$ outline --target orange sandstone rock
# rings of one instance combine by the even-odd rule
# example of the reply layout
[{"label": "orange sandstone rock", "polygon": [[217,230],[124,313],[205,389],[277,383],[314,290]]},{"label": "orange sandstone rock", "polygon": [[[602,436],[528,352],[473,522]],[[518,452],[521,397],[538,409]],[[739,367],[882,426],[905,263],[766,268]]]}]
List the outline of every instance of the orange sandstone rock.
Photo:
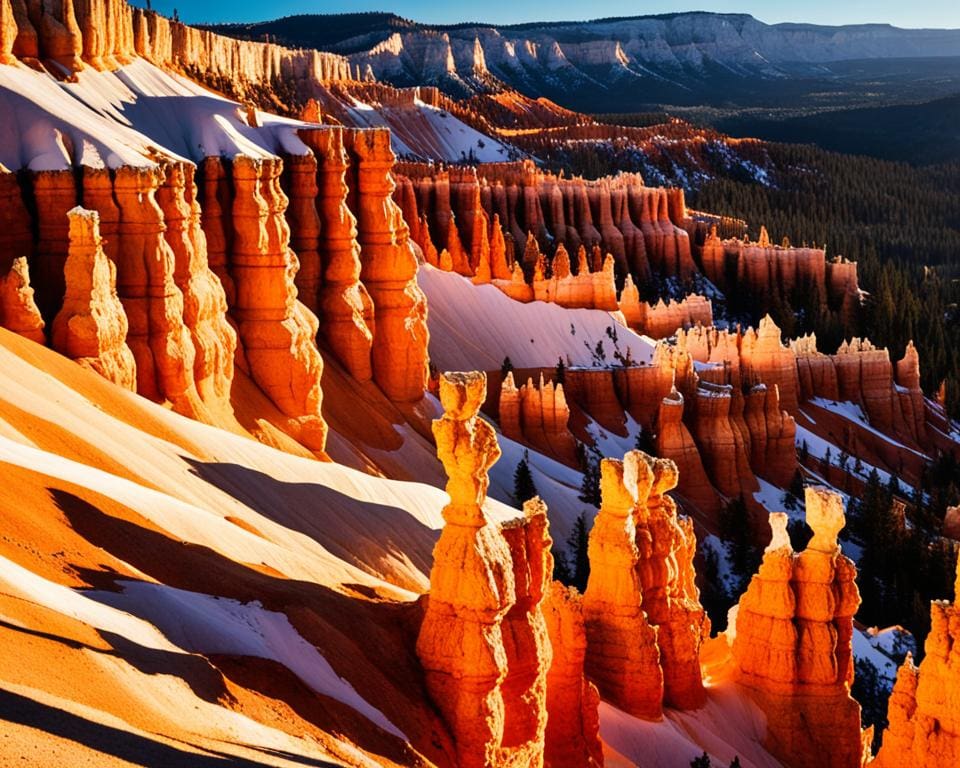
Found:
[{"label": "orange sandstone rock", "polygon": [[305,131],[300,135],[316,155],[318,166],[318,190],[317,205],[321,225],[319,247],[323,255],[323,272],[319,298],[321,333],[326,343],[354,378],[360,381],[369,381],[373,375],[371,356],[373,341],[374,315],[373,304],[369,294],[360,280],[361,264],[355,217],[346,204],[348,191],[345,180],[348,162],[343,143],[343,129],[328,128],[323,130]]},{"label": "orange sandstone rock", "polygon": [[717,492],[708,478],[697,446],[683,420],[684,402],[683,395],[673,388],[660,402],[657,419],[657,455],[671,460],[677,465],[679,472],[679,481],[678,492],[684,500],[692,504],[711,519],[715,520],[720,508],[720,500]]},{"label": "orange sandstone rock", "polygon": [[657,640],[657,631],[649,622],[643,608],[643,595],[638,566],[640,561],[635,520],[635,509],[641,499],[646,500],[654,483],[654,472],[642,453],[633,450],[623,460],[605,459],[601,460],[601,487],[602,503],[589,537],[588,553],[591,569],[583,603],[583,609],[588,645],[585,670],[604,698],[630,714],[647,719],[659,719],[662,715],[664,680]]},{"label": "orange sandstone rock", "polygon": [[188,328],[184,324],[184,298],[174,279],[176,256],[164,237],[164,218],[155,196],[165,177],[161,168],[139,168],[124,166],[117,170],[114,182],[115,197],[120,210],[117,256],[117,289],[129,323],[127,343],[136,360],[137,392],[156,401],[169,401],[178,412],[193,417],[203,412],[193,376],[196,355]]},{"label": "orange sandstone rock", "polygon": [[783,512],[769,516],[773,535],[760,567],[734,613],[732,648],[738,682],[767,716],[766,748],[785,764],[800,766],[841,766],[855,768],[863,763],[863,744],[860,728],[860,708],[849,693],[853,672],[852,646],[852,618],[861,601],[854,581],[855,565],[840,553],[836,537],[844,524],[843,503],[840,495],[821,487],[806,488],[807,523],[815,532],[805,551],[796,556],[791,549]]},{"label": "orange sandstone rock", "polygon": [[[925,655],[919,667],[915,667],[909,654],[900,670],[888,705],[889,726],[883,733],[882,745],[876,758],[870,765],[876,768],[890,768],[909,765],[919,768],[960,764],[960,704],[958,700],[960,669],[957,658],[960,653],[960,610],[956,596],[953,603],[944,600],[931,602],[931,629],[925,641]],[[955,595],[960,594],[960,560],[958,560]]]},{"label": "orange sandstone rock", "polygon": [[298,265],[296,257],[289,247],[289,228],[284,217],[287,200],[279,185],[280,159],[256,159],[240,155],[233,159],[232,174],[234,197],[232,213],[233,247],[230,269],[236,288],[236,303],[232,310],[238,324],[240,340],[254,381],[290,420],[290,429],[293,437],[312,450],[322,451],[325,445],[326,425],[321,415],[321,388],[322,360],[314,342],[319,328],[317,318],[297,300],[294,279]]},{"label": "orange sandstone rock", "polygon": [[[442,512],[446,523],[434,551],[430,590],[416,648],[425,671],[427,689],[451,731],[456,745],[458,765],[468,768],[508,765],[542,765],[545,718],[545,675],[550,653],[540,606],[549,562],[549,542],[542,505],[530,505],[527,517],[536,519],[510,532],[513,549],[501,529],[487,520],[482,509],[488,485],[488,470],[500,455],[493,429],[477,415],[486,395],[486,376],[481,373],[446,373],[440,377],[440,398],[445,415],[432,423],[438,454],[449,476],[446,488],[451,500]],[[518,590],[516,568],[523,578]]]},{"label": "orange sandstone rock", "polygon": [[131,391],[136,389],[137,379],[135,358],[126,343],[128,323],[124,309],[116,291],[116,268],[101,248],[98,213],[77,207],[69,212],[70,232],[70,248],[65,266],[66,293],[62,309],[54,320],[51,337],[53,348],[120,386]]},{"label": "orange sandstone rock", "polygon": [[524,503],[523,517],[504,523],[502,533],[509,547],[512,563],[516,602],[508,609],[501,628],[507,663],[507,674],[501,686],[505,714],[503,738],[501,743],[499,765],[520,767],[543,766],[547,720],[547,676],[553,657],[543,605],[553,568],[552,546],[545,504],[537,498]]},{"label": "orange sandstone rock", "polygon": [[539,385],[535,386],[532,379],[517,389],[512,372],[507,374],[502,384],[499,404],[501,429],[507,437],[530,445],[545,453],[569,464],[576,464],[576,441],[568,427],[570,413],[561,384],[554,385],[552,381],[545,383],[541,373]]},{"label": "orange sandstone rock", "polygon": [[10,269],[5,275],[0,276],[0,326],[40,344],[47,344],[44,332],[44,322],[34,300],[34,292],[31,286],[27,259],[22,256],[13,259]]},{"label": "orange sandstone rock", "polygon": [[639,557],[637,566],[643,598],[643,607],[651,624],[657,627],[656,635],[664,681],[664,704],[681,709],[695,709],[704,705],[706,696],[701,677],[699,650],[702,642],[709,637],[710,624],[699,601],[699,593],[694,585],[693,556],[697,549],[691,521],[678,521],[676,502],[664,494],[677,486],[678,478],[677,464],[667,459],[653,459],[643,456],[652,467],[653,481],[648,498],[639,498],[634,513],[637,546]]},{"label": "orange sandstone rock", "polygon": [[748,498],[758,487],[749,462],[750,444],[746,429],[738,423],[738,415],[742,422],[742,396],[729,385],[717,385],[702,381],[695,394],[692,430],[709,477],[718,490],[725,495],[734,498],[742,495]]},{"label": "orange sandstone rock", "polygon": [[227,304],[223,288],[218,278],[208,267],[206,239],[200,223],[201,215],[194,178],[195,166],[185,162],[169,162],[164,165],[164,182],[156,193],[157,201],[164,215],[165,230],[164,235],[174,254],[174,281],[183,295],[183,321],[189,331],[195,352],[193,378],[201,398],[209,407],[229,408],[234,359],[237,342],[236,332],[227,320]]},{"label": "orange sandstone rock", "polygon": [[547,768],[565,768],[576,766],[587,768],[599,768],[604,762],[599,733],[599,694],[595,685],[587,680],[584,673],[584,667],[587,644],[582,598],[576,590],[552,581],[543,609],[553,656],[547,676],[547,724],[544,762]]},{"label": "orange sandstone rock", "polygon": [[747,382],[763,382],[770,386],[776,385],[779,389],[781,403],[783,408],[793,415],[798,409],[798,377],[795,357],[791,349],[781,343],[781,331],[768,314],[761,321],[757,329],[748,329],[743,335],[741,342],[741,366],[742,374]]},{"label": "orange sandstone rock", "polygon": [[362,267],[361,277],[373,301],[376,318],[372,350],[373,378],[387,396],[396,401],[411,402],[422,398],[427,378],[427,352],[426,299],[416,282],[417,259],[408,241],[408,232],[400,210],[392,199],[393,183],[390,173],[394,158],[390,145],[390,132],[385,129],[355,130],[344,131],[344,140],[348,151],[356,163],[356,200]]}]

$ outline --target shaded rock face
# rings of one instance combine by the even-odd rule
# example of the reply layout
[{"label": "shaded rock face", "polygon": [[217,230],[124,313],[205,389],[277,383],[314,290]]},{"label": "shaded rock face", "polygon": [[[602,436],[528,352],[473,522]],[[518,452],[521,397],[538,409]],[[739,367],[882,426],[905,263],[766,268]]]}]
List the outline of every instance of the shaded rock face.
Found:
[{"label": "shaded rock face", "polygon": [[537,387],[531,379],[518,389],[510,372],[502,383],[499,404],[499,414],[501,430],[505,436],[517,441],[526,443],[562,461],[573,464],[576,459],[576,441],[568,426],[570,412],[564,395],[563,384],[545,383],[542,373]]},{"label": "shaded rock face", "polygon": [[28,263],[25,257],[14,258],[7,273],[0,277],[0,326],[40,344],[45,344],[44,323],[34,299],[34,293],[30,283]]},{"label": "shaded rock face", "polygon": [[[960,668],[956,659],[960,651],[960,610],[955,596],[954,602],[938,601],[931,602],[931,629],[925,641],[925,655],[918,669],[909,655],[900,669],[888,705],[888,726],[883,735],[882,744],[876,758],[870,765],[876,768],[890,768],[907,765],[922,768],[960,764],[960,709],[956,698],[960,683]],[[960,593],[960,559],[958,561],[955,595]]]},{"label": "shaded rock face", "polygon": [[116,268],[103,251],[99,228],[99,214],[78,207],[69,211],[70,233],[70,246],[65,268],[66,290],[63,306],[53,323],[51,338],[53,349],[93,370],[119,386],[132,391],[136,389],[137,379],[135,358],[126,343],[128,327],[127,317],[116,290]]},{"label": "shaded rock face", "polygon": [[660,402],[657,420],[657,455],[675,462],[679,471],[679,482],[678,491],[684,500],[688,500],[704,513],[711,516],[718,515],[720,508],[720,497],[707,476],[698,448],[683,419],[685,403],[683,395],[674,388]]},{"label": "shaded rock face", "polygon": [[635,510],[641,499],[646,500],[654,483],[653,471],[646,456],[634,450],[622,460],[603,459],[601,463],[601,485],[602,503],[589,537],[588,554],[591,570],[583,601],[583,610],[588,646],[586,661],[587,676],[596,684],[603,698],[632,715],[647,719],[659,719],[662,715],[664,680],[656,629],[651,625],[643,608],[643,594],[639,571],[640,555],[637,545]]},{"label": "shaded rock face", "polygon": [[861,304],[861,295],[857,280],[857,264],[843,259],[827,261],[824,249],[773,245],[763,226],[757,243],[739,239],[720,239],[714,224],[698,246],[704,274],[723,291],[742,290],[759,299],[768,295],[775,290],[785,297],[798,288],[816,290],[820,300],[841,311],[846,320],[855,320]]},{"label": "shaded rock face", "polygon": [[232,211],[233,245],[229,268],[236,293],[236,304],[230,309],[237,322],[246,361],[253,379],[282,412],[291,419],[291,432],[304,446],[321,452],[325,447],[326,425],[321,415],[321,389],[322,359],[316,347],[318,320],[298,299],[294,280],[298,267],[297,257],[289,247],[290,230],[284,217],[287,201],[279,182],[282,164],[279,159],[255,159],[239,155],[233,160],[231,172],[234,194]]},{"label": "shaded rock face", "polygon": [[689,518],[678,519],[676,502],[665,494],[677,487],[679,469],[671,460],[657,459],[652,461],[653,482],[648,499],[638,501],[635,511],[636,542],[639,554],[638,570],[643,596],[643,607],[651,624],[657,626],[657,639],[664,679],[664,704],[680,709],[697,709],[707,701],[701,678],[699,652],[702,642],[710,637],[710,623],[699,601],[699,593],[694,584],[695,574],[693,564],[696,545],[692,522]]},{"label": "shaded rock face", "polygon": [[849,694],[853,677],[852,618],[860,604],[855,565],[838,551],[837,535],[845,523],[841,496],[820,486],[806,488],[807,523],[815,533],[804,552],[797,554],[792,551],[783,512],[769,516],[773,534],[761,565],[734,612],[732,650],[737,669],[737,681],[767,716],[766,747],[781,761],[795,766],[861,766],[863,754],[859,706]]},{"label": "shaded rock face", "polygon": [[604,764],[599,732],[599,694],[595,685],[586,679],[584,669],[587,642],[581,595],[574,589],[553,581],[543,608],[553,657],[547,676],[547,710],[548,714],[544,763],[547,768],[564,768],[571,766],[595,768]]},{"label": "shaded rock face", "polygon": [[392,197],[394,183],[390,174],[394,161],[388,129],[361,130],[351,129],[343,132],[344,142],[352,163],[350,203],[357,217],[361,250],[361,278],[372,299],[376,321],[372,347],[373,379],[388,397],[398,402],[412,402],[421,399],[427,380],[427,352],[426,299],[416,282],[417,260],[402,213]]},{"label": "shaded rock face", "polygon": [[435,548],[430,591],[416,646],[425,674],[427,689],[453,735],[459,766],[542,766],[546,717],[546,672],[550,663],[550,646],[541,606],[552,565],[545,509],[538,499],[525,505],[524,519],[501,529],[487,520],[482,509],[488,484],[488,469],[501,456],[493,428],[476,415],[486,396],[486,376],[480,373],[446,373],[440,378],[440,397],[445,415],[432,423],[439,457],[447,472],[450,503],[442,510],[446,523]]},{"label": "shaded rock face", "polygon": [[[682,226],[687,222],[685,205],[670,202],[672,190],[646,188],[638,174],[624,174],[595,181],[567,179],[539,171],[530,161],[511,163],[487,164],[476,170],[438,171],[427,165],[403,163],[397,173],[409,179],[415,191],[416,208],[403,207],[406,215],[426,212],[429,230],[434,243],[446,243],[451,217],[470,232],[465,241],[472,270],[480,260],[477,250],[476,227],[476,205],[479,200],[487,221],[497,220],[515,243],[525,243],[530,235],[544,248],[549,243],[562,244],[568,253],[575,253],[582,246],[612,255],[617,276],[634,275],[639,281],[651,278],[651,263],[665,275],[689,278],[696,272],[687,231]],[[492,254],[494,279],[508,279],[497,271],[495,247]]]}]

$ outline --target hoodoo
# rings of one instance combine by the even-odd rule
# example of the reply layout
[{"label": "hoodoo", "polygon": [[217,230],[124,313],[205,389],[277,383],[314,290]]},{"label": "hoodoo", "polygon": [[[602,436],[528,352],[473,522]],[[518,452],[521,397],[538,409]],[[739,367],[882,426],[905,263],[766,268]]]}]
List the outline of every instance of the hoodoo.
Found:
[{"label": "hoodoo", "polygon": [[390,133],[386,130],[353,130],[344,131],[344,142],[355,167],[353,181],[361,251],[361,277],[373,301],[376,321],[372,348],[373,378],[387,396],[398,402],[412,402],[420,399],[426,386],[428,333],[426,323],[426,299],[416,282],[417,262],[400,209],[391,197],[395,185],[389,173],[395,159],[390,146]]},{"label": "hoodoo", "polygon": [[284,216],[287,200],[279,185],[280,159],[256,159],[239,155],[232,162],[234,197],[232,215],[234,245],[229,268],[236,288],[236,305],[231,309],[237,321],[246,360],[255,381],[290,421],[292,435],[311,450],[323,451],[326,439],[326,425],[321,415],[322,394],[320,384],[322,361],[315,341],[318,329],[317,318],[298,301],[294,279],[298,264],[289,244],[290,231]]},{"label": "hoodoo", "polygon": [[637,451],[627,453],[623,460],[605,459],[601,462],[601,506],[589,538],[590,574],[583,601],[583,608],[588,644],[586,663],[587,674],[598,686],[601,696],[632,715],[647,719],[659,719],[662,715],[664,679],[657,642],[657,629],[651,625],[643,608],[643,594],[639,571],[640,553],[638,549],[635,509],[646,501],[655,480],[649,457]]},{"label": "hoodoo", "polygon": [[860,603],[854,563],[841,554],[836,539],[845,522],[842,497],[821,486],[806,488],[806,520],[814,535],[804,552],[794,553],[786,530],[787,518],[783,512],[770,515],[772,535],[761,565],[733,614],[732,650],[738,672],[737,680],[767,717],[766,747],[785,764],[802,767],[856,768],[863,763],[863,743],[860,727],[860,705],[849,695],[854,672],[852,651],[853,617]]},{"label": "hoodoo", "polygon": [[544,508],[536,501],[527,503],[524,520],[511,525],[507,535],[486,518],[482,508],[488,485],[488,471],[501,455],[493,429],[477,415],[486,395],[486,376],[481,373],[445,373],[440,378],[440,398],[445,414],[432,423],[438,454],[449,476],[446,487],[451,502],[443,509],[445,525],[436,546],[425,613],[417,641],[417,653],[425,671],[428,691],[453,734],[460,768],[542,765],[546,716],[545,684],[550,651],[541,605],[552,564]]},{"label": "hoodoo", "polygon": [[103,377],[128,390],[135,390],[137,381],[135,359],[126,342],[128,327],[127,317],[116,291],[116,268],[102,250],[98,213],[77,207],[69,212],[70,230],[70,246],[65,268],[66,290],[63,306],[53,323],[51,336],[54,349],[99,373]]},{"label": "hoodoo", "polygon": [[954,602],[939,600],[931,603],[931,627],[924,646],[925,655],[918,669],[909,654],[899,671],[888,705],[888,726],[883,735],[882,745],[876,758],[870,765],[874,768],[892,768],[909,765],[919,768],[936,768],[960,764],[960,702],[956,699],[960,688],[960,597],[960,559],[958,559]]},{"label": "hoodoo", "polygon": [[27,259],[21,256],[13,259],[8,272],[0,278],[0,326],[40,344],[45,344],[44,323],[34,299],[34,292],[31,286]]}]

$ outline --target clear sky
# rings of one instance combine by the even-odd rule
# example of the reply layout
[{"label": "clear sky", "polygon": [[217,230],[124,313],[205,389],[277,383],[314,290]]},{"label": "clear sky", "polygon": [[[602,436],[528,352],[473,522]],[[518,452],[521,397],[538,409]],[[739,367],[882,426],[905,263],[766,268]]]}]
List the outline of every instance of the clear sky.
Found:
[{"label": "clear sky", "polygon": [[[468,0],[302,0],[153,0],[153,8],[169,16],[175,7],[185,22],[226,21],[260,21],[300,13],[334,13],[358,11],[390,11],[418,21],[433,23],[450,23],[462,21],[480,21],[490,23],[513,23],[526,21],[577,20],[610,16],[624,16],[694,10],[749,13],[765,22],[797,21],[832,25],[871,22],[889,23],[903,27],[960,28],[960,0],[922,0],[915,2],[900,0],[706,0],[650,0],[643,2],[620,0],[484,0],[477,2]],[[145,0],[135,0],[135,5],[145,5]]]}]

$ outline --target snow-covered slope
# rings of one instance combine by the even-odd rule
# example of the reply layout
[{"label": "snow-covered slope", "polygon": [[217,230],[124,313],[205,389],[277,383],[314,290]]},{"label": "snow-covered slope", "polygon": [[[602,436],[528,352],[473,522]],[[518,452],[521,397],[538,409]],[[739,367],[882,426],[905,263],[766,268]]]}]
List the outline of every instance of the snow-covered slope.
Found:
[{"label": "snow-covered slope", "polygon": [[597,342],[603,342],[609,353],[613,349],[608,329],[615,330],[620,351],[639,363],[648,362],[652,356],[653,342],[622,326],[610,313],[599,310],[577,309],[571,310],[546,302],[521,303],[510,298],[493,285],[474,285],[462,276],[424,265],[419,270],[418,281],[429,300],[430,359],[440,370],[497,370],[506,356],[517,368],[554,367],[560,355],[572,365],[590,365]]}]

